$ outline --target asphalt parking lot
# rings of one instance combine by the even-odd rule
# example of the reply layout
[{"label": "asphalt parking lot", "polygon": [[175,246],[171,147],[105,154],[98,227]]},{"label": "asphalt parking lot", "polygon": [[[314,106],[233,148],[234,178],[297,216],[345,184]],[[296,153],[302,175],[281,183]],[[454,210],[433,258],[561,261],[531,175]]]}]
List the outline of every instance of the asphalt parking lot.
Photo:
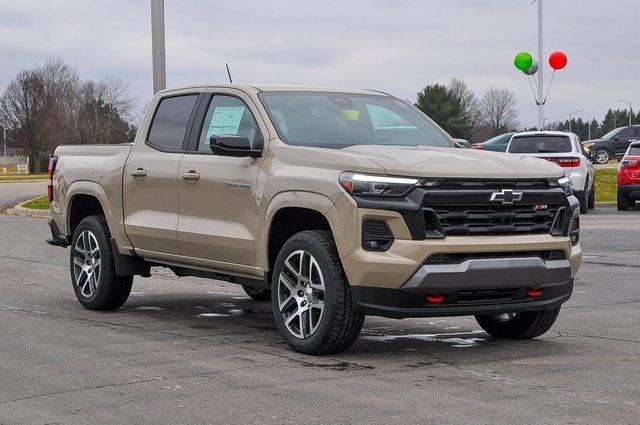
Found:
[{"label": "asphalt parking lot", "polygon": [[152,278],[136,278],[132,295],[121,311],[106,314],[84,310],[76,301],[69,280],[67,250],[46,245],[47,227],[43,219],[0,216],[0,423],[387,423],[640,423],[640,211],[619,213],[612,208],[602,208],[582,218],[584,263],[576,279],[575,293],[550,332],[534,341],[496,341],[483,332],[472,318],[402,320],[367,318],[360,340],[346,353],[325,357],[309,357],[290,351],[279,336],[268,303],[253,302],[237,286],[193,278],[178,278],[159,268]]}]

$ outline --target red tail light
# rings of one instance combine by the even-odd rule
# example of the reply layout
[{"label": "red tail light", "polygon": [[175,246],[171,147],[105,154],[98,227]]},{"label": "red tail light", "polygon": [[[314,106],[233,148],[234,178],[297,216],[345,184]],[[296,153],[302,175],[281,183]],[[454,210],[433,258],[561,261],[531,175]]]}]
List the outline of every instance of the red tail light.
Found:
[{"label": "red tail light", "polygon": [[484,146],[480,145],[473,145],[472,148],[475,149],[479,150],[483,150],[485,149]]},{"label": "red tail light", "polygon": [[580,158],[576,157],[564,158],[566,157],[546,157],[543,159],[546,159],[552,162],[554,162],[562,167],[567,168],[572,168],[579,167],[581,163]]},{"label": "red tail light", "polygon": [[534,288],[529,288],[527,291],[527,296],[533,298],[538,298],[542,296],[543,295],[543,291],[542,289]]},{"label": "red tail light", "polygon": [[57,158],[53,157],[49,159],[48,172],[48,178],[47,193],[49,202],[53,202],[53,177],[55,170],[57,162]]}]

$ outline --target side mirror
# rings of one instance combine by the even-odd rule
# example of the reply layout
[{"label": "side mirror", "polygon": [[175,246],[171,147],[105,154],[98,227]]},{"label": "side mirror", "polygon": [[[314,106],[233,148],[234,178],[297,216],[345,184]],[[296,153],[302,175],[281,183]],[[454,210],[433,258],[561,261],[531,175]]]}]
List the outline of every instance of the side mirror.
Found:
[{"label": "side mirror", "polygon": [[615,141],[619,141],[619,137],[616,136],[612,139]]},{"label": "side mirror", "polygon": [[262,155],[262,149],[256,149],[252,148],[248,137],[240,135],[215,135],[210,138],[210,147],[213,153],[217,155],[235,157],[246,157],[257,158]]},{"label": "side mirror", "polygon": [[467,140],[461,139],[454,139],[454,143],[456,144],[456,147],[461,148],[468,149],[472,146],[471,145]]}]

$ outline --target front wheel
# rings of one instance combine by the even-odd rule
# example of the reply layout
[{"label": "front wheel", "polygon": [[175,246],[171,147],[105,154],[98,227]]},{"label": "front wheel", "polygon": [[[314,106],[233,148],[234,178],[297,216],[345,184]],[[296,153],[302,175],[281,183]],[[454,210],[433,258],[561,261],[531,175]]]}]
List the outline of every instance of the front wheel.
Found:
[{"label": "front wheel", "polygon": [[531,339],[546,333],[554,323],[558,316],[561,307],[557,307],[552,309],[527,312],[513,313],[504,313],[493,315],[479,315],[475,316],[478,323],[485,331],[496,338],[509,339]]},{"label": "front wheel", "polygon": [[127,300],[131,290],[133,280],[133,276],[117,276],[111,248],[110,235],[105,218],[101,216],[91,216],[83,219],[77,227],[72,240],[70,256],[70,266],[72,283],[77,298],[84,307],[91,310],[115,310],[122,306]]},{"label": "front wheel", "polygon": [[272,301],[275,318],[279,330],[292,349],[302,353],[315,355],[336,353],[345,350],[355,342],[361,330],[365,316],[353,303],[350,288],[345,276],[336,248],[330,233],[326,231],[304,231],[294,235],[285,243],[276,260],[272,280]]}]

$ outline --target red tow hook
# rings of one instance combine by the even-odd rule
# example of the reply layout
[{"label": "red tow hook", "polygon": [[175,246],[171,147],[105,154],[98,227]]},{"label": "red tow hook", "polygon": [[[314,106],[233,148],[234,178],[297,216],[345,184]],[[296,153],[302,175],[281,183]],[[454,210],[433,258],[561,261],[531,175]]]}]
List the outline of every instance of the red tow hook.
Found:
[{"label": "red tow hook", "polygon": [[426,297],[427,302],[430,303],[434,303],[436,304],[441,303],[443,302],[445,298],[444,295],[440,294],[428,294]]},{"label": "red tow hook", "polygon": [[543,294],[543,290],[538,288],[529,288],[527,291],[527,296],[533,298],[538,298],[542,296]]}]

